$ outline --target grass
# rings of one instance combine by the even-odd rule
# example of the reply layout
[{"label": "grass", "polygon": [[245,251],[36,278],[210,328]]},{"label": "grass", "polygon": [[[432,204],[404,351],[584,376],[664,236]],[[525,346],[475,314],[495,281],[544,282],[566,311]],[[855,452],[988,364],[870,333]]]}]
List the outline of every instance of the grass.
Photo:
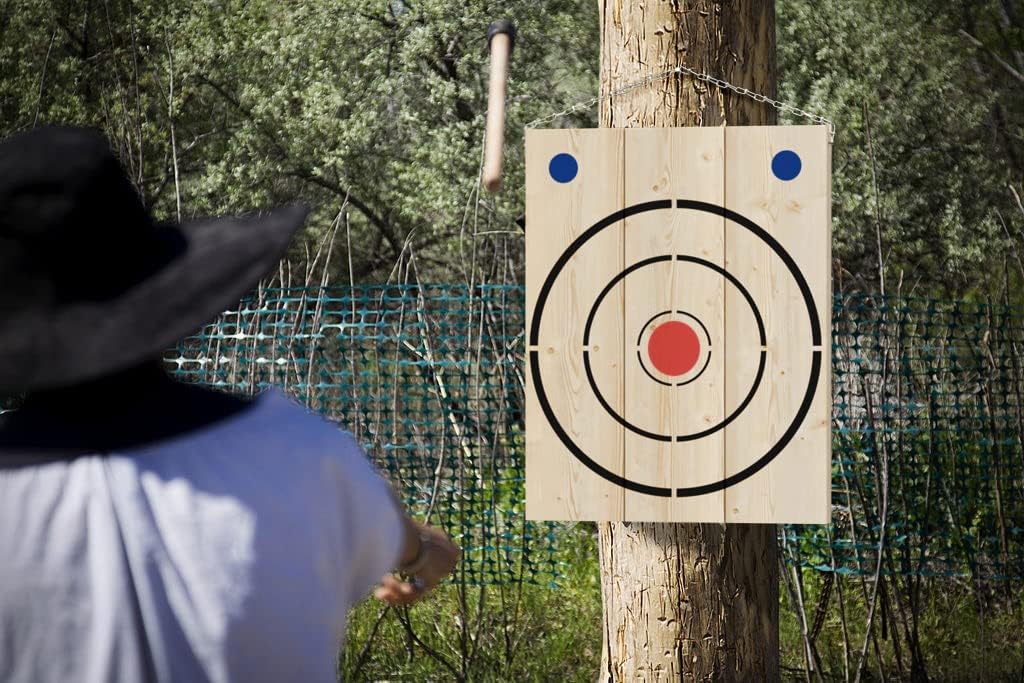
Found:
[{"label": "grass", "polygon": [[[400,613],[370,599],[357,606],[350,615],[347,642],[339,661],[341,681],[595,681],[601,655],[601,609],[599,573],[594,524],[579,524],[565,528],[558,553],[565,575],[553,586],[469,587],[463,592],[453,583],[441,587],[431,598]],[[1024,681],[1024,595],[999,583],[979,601],[968,584],[954,579],[937,579],[925,585],[918,627],[928,675],[931,681]],[[822,629],[816,641],[826,681],[846,681],[845,669],[853,669],[864,637],[867,606],[859,577],[841,578],[851,663],[844,668],[844,636],[836,589],[831,592]],[[786,679],[805,681],[803,643],[797,618],[780,586],[780,660]],[[880,609],[876,614],[875,627],[882,663],[870,646],[862,680],[899,680],[892,619],[883,634]],[[825,575],[808,569],[802,574],[805,601],[811,621],[825,583]],[[902,632],[898,632],[905,661],[908,655]],[[911,678],[904,664],[903,678]]]},{"label": "grass", "polygon": [[[1024,597],[1018,589],[1008,593],[1004,584],[997,584],[979,600],[971,587],[960,579],[940,578],[926,583],[922,595],[922,608],[918,628],[927,676],[933,681],[1024,681]],[[832,591],[821,632],[816,641],[826,680],[844,681],[849,670],[849,680],[854,680],[856,665],[866,632],[867,600],[859,577],[841,577],[849,643],[848,664],[844,664],[844,636],[838,601],[839,590]],[[882,628],[883,615],[880,602],[875,617],[875,633],[879,647],[877,654],[870,640],[862,680],[894,679],[900,680],[900,669],[896,660],[897,637],[904,660],[903,679],[911,679],[905,633],[895,617],[887,620],[886,627]],[[782,590],[782,603],[780,607],[780,634],[781,664],[794,680],[804,680],[804,647],[797,617]],[[810,622],[822,592],[825,575],[814,571],[804,571],[803,581]],[[870,595],[869,580],[864,586]]]},{"label": "grass", "polygon": [[[515,587],[468,587],[463,594],[454,583],[439,588],[431,598],[404,611],[386,610],[372,598],[359,605],[350,614],[346,646],[339,665],[342,681],[367,681],[592,681],[598,668],[601,648],[601,605],[596,543],[592,524],[581,524],[566,528],[559,545],[559,556],[565,575],[554,586],[522,585],[521,592]],[[378,618],[380,622],[370,647],[362,652]]]}]

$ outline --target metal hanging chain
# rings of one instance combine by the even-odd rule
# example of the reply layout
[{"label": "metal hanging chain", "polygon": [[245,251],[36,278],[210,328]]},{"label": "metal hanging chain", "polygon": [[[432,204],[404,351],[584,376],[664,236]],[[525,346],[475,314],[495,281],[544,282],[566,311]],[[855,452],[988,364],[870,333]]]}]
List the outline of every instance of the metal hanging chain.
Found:
[{"label": "metal hanging chain", "polygon": [[534,128],[540,125],[579,111],[587,111],[601,102],[644,87],[676,75],[688,75],[699,81],[711,84],[721,89],[728,90],[742,96],[751,98],[757,102],[765,103],[781,111],[787,112],[795,116],[808,119],[818,124],[828,126],[831,140],[835,137],[835,125],[831,120],[787,103],[775,100],[764,95],[685,66],[681,66],[652,75],[619,88],[604,96],[600,96],[576,103],[564,110],[541,117],[526,124],[526,128]]}]

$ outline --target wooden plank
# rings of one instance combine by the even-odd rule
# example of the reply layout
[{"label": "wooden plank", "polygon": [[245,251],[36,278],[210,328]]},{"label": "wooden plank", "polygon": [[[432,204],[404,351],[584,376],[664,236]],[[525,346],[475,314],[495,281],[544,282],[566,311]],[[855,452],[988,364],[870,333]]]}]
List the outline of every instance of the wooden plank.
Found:
[{"label": "wooden plank", "polygon": [[[625,134],[625,206],[661,200],[668,202],[669,208],[642,212],[625,219],[625,266],[652,261],[624,277],[625,356],[623,361],[625,418],[630,424],[658,438],[627,429],[624,436],[626,478],[675,490],[721,480],[724,469],[724,431],[685,441],[675,439],[696,435],[721,421],[724,402],[725,356],[715,352],[724,346],[723,280],[720,274],[696,261],[676,257],[695,257],[721,266],[724,262],[723,219],[711,213],[675,208],[675,199],[685,198],[722,205],[724,197],[724,136],[721,128],[683,128],[675,129],[628,129]],[[718,492],[694,497],[661,497],[627,490],[625,494],[625,519],[635,521],[685,521],[722,522],[724,518],[724,493]],[[697,339],[696,357],[682,342]],[[662,351],[651,355],[652,339]]]},{"label": "wooden plank", "polygon": [[[570,452],[543,410],[533,378],[535,363],[540,373],[551,412],[567,437],[600,467],[617,476],[623,475],[622,426],[608,416],[593,394],[584,365],[584,330],[591,306],[610,277],[622,268],[622,227],[620,221],[601,231],[564,264],[545,301],[537,340],[528,338],[528,383],[526,413],[526,515],[532,520],[623,520],[623,488],[596,474]],[[529,130],[526,136],[526,185],[527,315],[528,335],[543,284],[567,247],[595,222],[623,208],[623,139],[621,130]],[[611,407],[622,411],[622,288],[609,293],[594,316],[589,353],[593,377]],[[578,164],[578,174],[567,182],[558,182],[551,176],[549,164],[557,154],[571,154]]]},{"label": "wooden plank", "polygon": [[[820,338],[813,339],[814,326],[797,280],[778,253],[749,229],[734,221],[726,221],[726,267],[747,287],[762,316],[766,335],[764,378],[747,407],[726,429],[726,473],[732,476],[752,466],[782,440],[802,409],[817,356],[820,366],[806,415],[784,450],[758,473],[726,489],[726,521],[750,523],[828,523],[830,510],[831,439],[830,432],[831,402],[829,376],[830,354],[830,150],[825,126],[789,126],[785,127],[728,127],[725,131],[726,165],[726,206],[761,226],[788,253],[805,279],[815,305]],[[725,408],[727,413],[746,396],[761,359],[761,343],[750,307],[736,287],[726,288],[727,375]],[[801,161],[800,173],[790,180],[780,179],[772,169],[777,153],[795,152]]]}]

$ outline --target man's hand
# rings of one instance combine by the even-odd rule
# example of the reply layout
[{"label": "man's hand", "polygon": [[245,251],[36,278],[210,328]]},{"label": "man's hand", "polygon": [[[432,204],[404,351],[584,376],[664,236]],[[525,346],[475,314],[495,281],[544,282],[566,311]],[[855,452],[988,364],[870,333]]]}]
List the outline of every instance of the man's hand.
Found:
[{"label": "man's hand", "polygon": [[406,534],[399,571],[411,576],[410,581],[401,580],[390,574],[384,576],[374,594],[376,598],[392,605],[399,606],[415,603],[453,571],[461,555],[461,551],[444,532],[439,529],[406,519]]}]

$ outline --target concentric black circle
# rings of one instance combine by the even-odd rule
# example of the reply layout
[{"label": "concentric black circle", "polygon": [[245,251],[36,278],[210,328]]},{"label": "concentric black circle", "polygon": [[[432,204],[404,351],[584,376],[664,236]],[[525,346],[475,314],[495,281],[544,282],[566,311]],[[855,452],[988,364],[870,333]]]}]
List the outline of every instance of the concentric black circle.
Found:
[{"label": "concentric black circle", "polygon": [[[725,207],[695,200],[675,200],[675,208],[693,210],[720,216],[746,229],[771,248],[786,266],[801,292],[807,311],[811,328],[812,346],[812,363],[804,396],[796,415],[784,433],[768,451],[741,471],[717,481],[705,485],[675,488],[675,495],[679,497],[697,496],[721,490],[750,477],[771,462],[790,442],[808,413],[817,387],[822,365],[821,328],[816,305],[807,282],[795,261],[775,238],[751,220]],[[594,224],[572,242],[555,263],[544,282],[538,295],[532,317],[529,342],[532,347],[538,346],[541,325],[545,306],[552,289],[569,260],[591,239],[605,229],[631,216],[646,212],[673,208],[672,200],[660,200],[632,205],[609,215]],[[534,347],[530,352],[531,376],[538,400],[550,425],[564,445],[579,461],[604,479],[630,490],[651,495],[669,497],[674,491],[668,487],[653,486],[634,481],[609,471],[591,459],[569,436],[555,414],[544,388],[540,370],[538,351]],[[631,268],[643,266],[634,263]],[[655,257],[660,260],[672,257]],[[625,271],[616,277],[624,277]]]},{"label": "concentric black circle", "polygon": [[698,432],[673,436],[648,431],[632,423],[622,416],[606,401],[595,380],[590,361],[589,350],[583,349],[584,365],[589,385],[603,408],[619,423],[636,434],[658,441],[667,442],[675,441],[680,442],[690,441],[706,437],[722,429],[737,418],[752,400],[761,382],[766,364],[766,330],[759,310],[748,290],[730,273],[719,265],[701,258],[682,255],[661,255],[642,260],[626,268],[613,278],[597,296],[588,316],[584,330],[583,345],[588,347],[592,324],[598,308],[607,294],[623,279],[629,274],[645,266],[674,259],[684,262],[694,263],[711,269],[726,278],[742,295],[750,307],[757,325],[761,349],[758,368],[753,383],[742,401],[731,413],[718,423]]}]

